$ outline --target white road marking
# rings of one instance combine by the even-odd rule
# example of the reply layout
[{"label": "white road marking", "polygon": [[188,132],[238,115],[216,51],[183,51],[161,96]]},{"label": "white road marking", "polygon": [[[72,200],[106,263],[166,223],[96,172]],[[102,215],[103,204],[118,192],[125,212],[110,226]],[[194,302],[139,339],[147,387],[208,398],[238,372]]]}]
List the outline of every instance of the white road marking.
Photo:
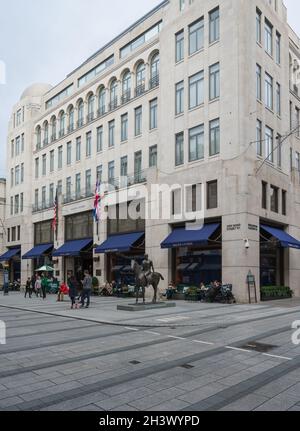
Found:
[{"label": "white road marking", "polygon": [[125,327],[123,328],[128,330],[135,331],[139,331],[139,330],[135,328]]},{"label": "white road marking", "polygon": [[193,342],[206,345],[215,345],[215,343],[206,342],[198,340],[192,340]]},{"label": "white road marking", "polygon": [[280,356],[269,354],[263,353],[264,356],[275,358],[279,359],[288,360],[290,361],[293,360],[292,358]]},{"label": "white road marking", "polygon": [[186,341],[188,339],[184,338],[175,336],[168,336],[168,338],[179,339],[177,340],[182,340]]},{"label": "white road marking", "polygon": [[252,351],[244,349],[233,347],[229,346],[225,346],[226,349],[230,349],[232,350],[244,352],[248,353],[252,353]]}]

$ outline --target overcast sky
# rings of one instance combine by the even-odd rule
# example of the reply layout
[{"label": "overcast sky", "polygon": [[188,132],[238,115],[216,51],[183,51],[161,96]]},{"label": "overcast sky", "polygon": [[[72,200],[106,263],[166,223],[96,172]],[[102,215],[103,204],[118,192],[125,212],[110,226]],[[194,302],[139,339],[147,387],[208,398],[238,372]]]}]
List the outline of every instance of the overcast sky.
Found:
[{"label": "overcast sky", "polygon": [[[13,104],[19,100],[20,96],[25,88],[35,82],[44,82],[54,85],[61,81],[71,71],[92,54],[140,17],[161,2],[160,0],[18,0],[0,0],[0,60],[6,64],[6,85],[0,85],[0,177],[5,175],[5,159],[4,155],[6,146],[7,123]],[[292,27],[300,34],[300,3],[296,0],[285,0],[289,13],[289,21]]]}]

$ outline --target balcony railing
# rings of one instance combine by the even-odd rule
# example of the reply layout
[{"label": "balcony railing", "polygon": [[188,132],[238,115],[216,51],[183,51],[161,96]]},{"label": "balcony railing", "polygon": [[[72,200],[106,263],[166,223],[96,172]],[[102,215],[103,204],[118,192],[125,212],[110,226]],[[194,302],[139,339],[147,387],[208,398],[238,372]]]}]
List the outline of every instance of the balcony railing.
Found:
[{"label": "balcony railing", "polygon": [[51,137],[51,142],[57,141],[56,140],[56,134],[52,134]]},{"label": "balcony railing", "polygon": [[68,133],[70,133],[74,131],[74,124],[70,124],[68,127]]},{"label": "balcony railing", "polygon": [[149,89],[151,89],[155,88],[159,86],[160,79],[159,74],[154,75],[150,80],[149,83]]},{"label": "balcony railing", "polygon": [[146,171],[140,171],[130,175],[124,176],[120,178],[116,178],[110,179],[108,180],[108,184],[112,186],[116,189],[120,189],[127,188],[129,187],[147,182],[147,178]]},{"label": "balcony railing", "polygon": [[92,112],[88,114],[87,117],[87,123],[89,123],[94,120],[94,112]]},{"label": "balcony railing", "polygon": [[146,90],[145,85],[145,83],[141,84],[135,88],[135,96],[138,97],[143,94],[144,94]]},{"label": "balcony railing", "polygon": [[44,139],[43,142],[43,146],[47,146],[49,142],[48,138],[46,139]]},{"label": "balcony railing", "polygon": [[62,138],[65,134],[65,129],[61,129],[59,132],[59,138]]},{"label": "balcony railing", "polygon": [[80,200],[90,198],[94,196],[94,192],[93,194],[92,190],[81,190],[73,193],[68,193],[64,195],[63,196],[63,203],[65,204],[74,202]]},{"label": "balcony railing", "polygon": [[131,90],[127,90],[129,91],[124,92],[121,98],[121,103],[124,104],[130,101],[131,97]]},{"label": "balcony railing", "polygon": [[51,209],[52,208],[54,208],[54,199],[51,201],[41,202],[33,205],[32,208],[32,212],[34,213]]},{"label": "balcony railing", "polygon": [[84,119],[82,118],[78,120],[77,123],[77,127],[79,128],[83,126],[84,124]]},{"label": "balcony railing", "polygon": [[105,106],[101,106],[97,111],[98,117],[100,117],[104,115],[105,115],[106,111],[106,110]]},{"label": "balcony railing", "polygon": [[111,102],[109,104],[109,111],[111,111],[115,110],[118,106],[118,98],[116,97],[115,99],[111,100]]}]

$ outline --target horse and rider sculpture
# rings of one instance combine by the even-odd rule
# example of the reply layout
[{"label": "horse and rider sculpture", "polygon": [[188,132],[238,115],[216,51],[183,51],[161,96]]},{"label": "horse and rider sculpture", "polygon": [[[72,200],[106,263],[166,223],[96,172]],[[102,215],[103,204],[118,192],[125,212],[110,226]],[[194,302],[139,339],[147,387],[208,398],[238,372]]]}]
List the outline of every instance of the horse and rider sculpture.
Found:
[{"label": "horse and rider sculpture", "polygon": [[150,286],[152,286],[154,290],[154,294],[152,302],[153,304],[157,304],[157,296],[158,286],[161,280],[164,280],[163,276],[159,273],[155,272],[154,269],[153,263],[146,254],[141,266],[136,260],[132,260],[131,266],[133,271],[135,275],[136,287],[136,302],[138,305],[140,289],[141,291],[142,289],[143,304],[145,304],[145,290]]}]

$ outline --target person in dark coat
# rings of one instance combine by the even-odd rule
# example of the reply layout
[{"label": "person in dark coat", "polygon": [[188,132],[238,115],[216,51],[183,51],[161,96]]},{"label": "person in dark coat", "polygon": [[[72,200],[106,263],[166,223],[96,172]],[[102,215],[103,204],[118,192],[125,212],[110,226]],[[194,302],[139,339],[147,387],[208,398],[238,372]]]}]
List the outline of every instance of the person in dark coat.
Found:
[{"label": "person in dark coat", "polygon": [[71,309],[74,309],[74,307],[76,303],[76,298],[78,294],[78,284],[76,279],[72,272],[70,272],[69,271],[68,276],[67,284],[69,288],[69,295],[71,302]]},{"label": "person in dark coat", "polygon": [[28,293],[30,300],[32,297],[32,287],[31,278],[29,277],[26,283],[25,292],[25,299],[27,296]]}]

